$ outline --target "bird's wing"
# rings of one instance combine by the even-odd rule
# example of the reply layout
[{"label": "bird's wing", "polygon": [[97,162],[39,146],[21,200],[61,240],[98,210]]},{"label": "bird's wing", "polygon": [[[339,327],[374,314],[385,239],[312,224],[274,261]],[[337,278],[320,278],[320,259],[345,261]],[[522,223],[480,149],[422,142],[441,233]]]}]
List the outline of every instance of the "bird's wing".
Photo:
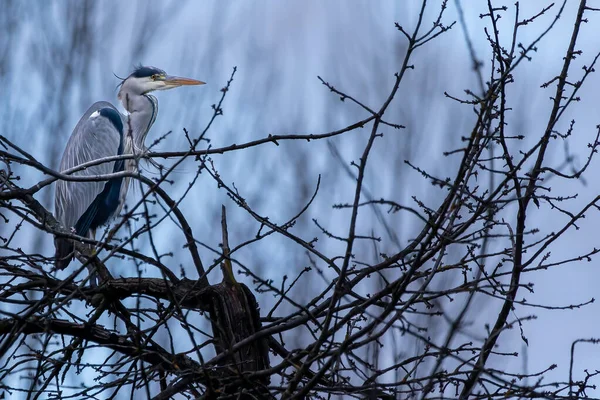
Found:
[{"label": "bird's wing", "polygon": [[[59,168],[61,172],[87,162],[111,156],[117,155],[122,144],[122,135],[123,129],[121,117],[116,108],[107,102],[97,102],[88,109],[77,124],[66,146]],[[83,182],[58,180],[55,197],[55,211],[57,219],[67,228],[73,227],[99,194],[103,191],[106,181]],[[95,165],[74,173],[73,176],[89,176],[109,174],[113,172],[115,161]],[[88,232],[80,232],[82,236]]]}]

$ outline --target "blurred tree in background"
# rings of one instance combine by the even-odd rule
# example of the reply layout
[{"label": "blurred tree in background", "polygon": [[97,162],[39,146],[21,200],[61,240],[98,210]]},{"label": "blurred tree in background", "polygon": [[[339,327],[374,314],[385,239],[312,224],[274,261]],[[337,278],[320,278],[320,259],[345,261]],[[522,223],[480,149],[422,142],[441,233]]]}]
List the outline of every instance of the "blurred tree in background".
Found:
[{"label": "blurred tree in background", "polygon": [[[587,289],[592,276],[572,272],[599,253],[594,244],[599,202],[592,175],[599,140],[594,68],[599,56],[597,7],[584,1],[508,3],[502,1],[462,2],[293,2],[263,3],[109,1],[27,2],[3,0],[0,15],[0,275],[0,389],[5,398],[447,398],[594,398],[598,371],[593,361],[594,300]],[[160,94],[161,111],[149,137],[151,163],[134,176],[133,191],[122,214],[97,242],[80,239],[78,261],[64,271],[53,270],[53,235],[71,234],[52,219],[53,182],[70,177],[56,172],[65,143],[82,112],[95,100],[115,101],[117,80],[139,62],[209,82],[202,90]],[[94,289],[87,284],[87,264],[99,270],[103,283]],[[554,289],[545,298],[533,289],[539,282]],[[97,247],[95,255],[84,255],[90,243]]]}]

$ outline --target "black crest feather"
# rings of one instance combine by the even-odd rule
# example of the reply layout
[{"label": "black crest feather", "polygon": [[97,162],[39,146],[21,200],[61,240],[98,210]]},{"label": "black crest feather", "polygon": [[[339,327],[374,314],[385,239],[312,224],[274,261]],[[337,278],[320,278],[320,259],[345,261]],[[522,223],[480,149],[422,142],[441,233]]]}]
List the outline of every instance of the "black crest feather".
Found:
[{"label": "black crest feather", "polygon": [[131,76],[138,78],[148,77],[156,74],[161,75],[166,75],[165,71],[162,70],[158,68],[150,66],[144,66],[140,65],[135,68],[135,69]]}]

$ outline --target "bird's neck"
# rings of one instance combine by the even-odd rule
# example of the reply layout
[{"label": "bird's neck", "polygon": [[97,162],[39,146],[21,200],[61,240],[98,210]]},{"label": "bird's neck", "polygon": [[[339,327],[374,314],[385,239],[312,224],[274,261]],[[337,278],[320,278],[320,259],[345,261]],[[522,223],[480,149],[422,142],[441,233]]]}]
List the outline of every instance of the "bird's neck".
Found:
[{"label": "bird's neck", "polygon": [[122,101],[125,108],[129,113],[125,129],[125,133],[133,147],[131,150],[135,153],[146,151],[144,143],[146,136],[155,120],[158,112],[158,103],[156,97],[149,95],[136,95],[134,96],[128,95]]}]

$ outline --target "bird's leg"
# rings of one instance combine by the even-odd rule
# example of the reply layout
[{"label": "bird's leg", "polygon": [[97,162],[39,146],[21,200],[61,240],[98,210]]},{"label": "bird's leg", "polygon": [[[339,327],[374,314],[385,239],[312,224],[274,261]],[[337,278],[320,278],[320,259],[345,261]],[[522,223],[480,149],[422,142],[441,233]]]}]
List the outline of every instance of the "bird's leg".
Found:
[{"label": "bird's leg", "polygon": [[[88,264],[88,270],[90,275],[90,279],[89,281],[90,287],[94,288],[98,286],[99,286],[99,277],[98,273],[95,268],[92,264]],[[91,244],[90,247],[90,255],[93,256],[96,254],[95,246]],[[95,240],[96,233],[96,229],[91,229],[90,232],[91,239]]]}]

